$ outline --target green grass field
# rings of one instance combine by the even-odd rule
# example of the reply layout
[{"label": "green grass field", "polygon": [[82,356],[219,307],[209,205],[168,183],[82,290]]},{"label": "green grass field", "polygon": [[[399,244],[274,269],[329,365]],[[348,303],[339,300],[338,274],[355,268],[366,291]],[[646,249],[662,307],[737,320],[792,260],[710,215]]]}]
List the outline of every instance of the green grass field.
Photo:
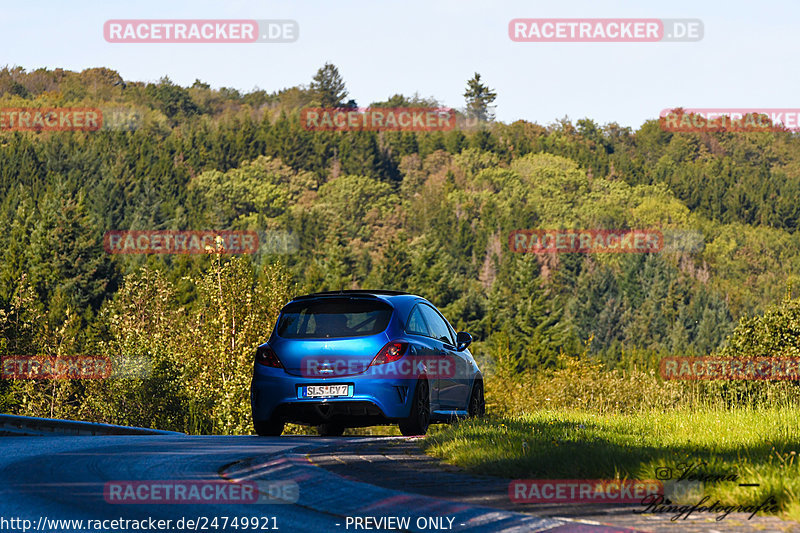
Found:
[{"label": "green grass field", "polygon": [[[656,479],[656,468],[671,467],[675,479],[689,465],[699,465],[691,472],[720,476],[737,476],[736,481],[706,482],[702,493],[726,505],[757,505],[771,496],[780,503],[783,518],[800,520],[800,470],[797,454],[800,449],[800,411],[783,407],[764,409],[699,409],[627,414],[596,414],[575,410],[550,410],[514,417],[468,420],[452,426],[434,426],[424,443],[427,453],[475,473],[518,479]],[[703,496],[689,495],[690,501],[676,503],[695,503]],[[738,483],[758,483],[759,487],[740,487]]]}]

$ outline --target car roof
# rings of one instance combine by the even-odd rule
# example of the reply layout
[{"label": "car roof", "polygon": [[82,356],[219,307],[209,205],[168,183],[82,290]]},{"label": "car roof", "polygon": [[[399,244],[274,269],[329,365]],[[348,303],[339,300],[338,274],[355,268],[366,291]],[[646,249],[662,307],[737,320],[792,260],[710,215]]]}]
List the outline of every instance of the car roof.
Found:
[{"label": "car roof", "polygon": [[318,297],[335,296],[386,296],[390,297],[399,296],[415,296],[408,293],[400,291],[386,290],[341,290],[337,291],[324,291],[295,297],[292,301],[316,298]]},{"label": "car roof", "polygon": [[373,298],[385,301],[395,308],[396,311],[403,314],[409,313],[414,306],[419,302],[425,302],[436,308],[433,304],[426,299],[420,296],[400,291],[386,290],[340,290],[338,291],[326,291],[308,294],[295,297],[289,303],[300,301],[311,300],[316,298],[339,297],[358,297]]},{"label": "car roof", "polygon": [[289,303],[306,301],[318,298],[345,297],[354,298],[372,298],[384,301],[396,309],[399,313],[405,313],[410,312],[411,308],[418,302],[427,300],[419,296],[400,291],[384,290],[342,290],[338,291],[330,291],[320,292],[299,296],[292,299]]}]

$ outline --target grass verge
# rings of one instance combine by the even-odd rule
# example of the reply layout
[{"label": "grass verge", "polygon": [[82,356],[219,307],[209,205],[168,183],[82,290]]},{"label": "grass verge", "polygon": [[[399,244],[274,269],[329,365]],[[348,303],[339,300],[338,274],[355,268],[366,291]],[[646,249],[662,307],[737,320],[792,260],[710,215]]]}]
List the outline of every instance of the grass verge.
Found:
[{"label": "grass verge", "polygon": [[[800,449],[800,413],[797,409],[780,408],[702,409],[684,409],[670,412],[658,411],[623,414],[596,414],[578,410],[551,410],[518,416],[464,421],[454,425],[433,428],[423,444],[427,453],[474,473],[517,479],[656,479],[656,469],[670,468],[675,479],[690,465],[698,465],[692,471],[717,476],[737,476],[736,481],[705,482],[702,494],[710,496],[710,503],[718,499],[724,505],[757,505],[771,496],[780,503],[781,517],[800,521],[800,464],[797,456]],[[738,483],[757,483],[758,487],[740,487]],[[697,503],[698,497],[680,503]]]}]

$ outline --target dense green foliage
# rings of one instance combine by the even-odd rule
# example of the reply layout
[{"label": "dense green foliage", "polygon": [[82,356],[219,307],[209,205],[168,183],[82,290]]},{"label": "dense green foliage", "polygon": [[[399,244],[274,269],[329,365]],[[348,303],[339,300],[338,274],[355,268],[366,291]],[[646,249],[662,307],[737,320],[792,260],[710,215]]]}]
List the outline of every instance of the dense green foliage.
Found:
[{"label": "dense green foliage", "polygon": [[[10,69],[0,70],[0,107],[84,106],[127,110],[137,115],[136,128],[110,127],[94,132],[0,132],[0,304],[0,355],[112,354],[148,360],[150,379],[88,383],[0,383],[0,409],[23,413],[70,416],[193,431],[238,432],[247,430],[247,375],[254,345],[267,338],[278,307],[297,292],[358,287],[406,290],[430,298],[457,327],[475,335],[474,353],[489,371],[558,368],[561,354],[585,353],[611,368],[651,367],[662,354],[705,354],[720,349],[740,317],[756,317],[781,297],[800,269],[800,139],[788,132],[699,134],[663,132],[655,119],[635,131],[612,124],[601,126],[587,119],[542,126],[522,121],[433,133],[309,132],[300,127],[299,109],[347,96],[335,66],[308,87],[294,87],[272,94],[211,88],[199,80],[186,89],[165,78],[156,83],[125,82],[108,68],[80,72]],[[244,259],[209,256],[110,256],[102,248],[103,232],[117,229],[237,229],[290,231],[299,239],[299,249],[291,254],[259,253]],[[529,255],[509,252],[508,233],[518,228],[657,228],[675,237],[661,254]],[[378,105],[434,105],[434,101],[396,95]],[[682,231],[700,236],[693,246],[681,240]],[[764,334],[757,347],[775,351]],[[785,340],[798,348],[796,335]]]}]

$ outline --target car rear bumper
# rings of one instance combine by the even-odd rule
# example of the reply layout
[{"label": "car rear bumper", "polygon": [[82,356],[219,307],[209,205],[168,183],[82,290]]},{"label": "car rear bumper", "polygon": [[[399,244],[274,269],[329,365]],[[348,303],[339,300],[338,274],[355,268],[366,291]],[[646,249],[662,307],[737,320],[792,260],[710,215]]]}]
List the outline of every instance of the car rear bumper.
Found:
[{"label": "car rear bumper", "polygon": [[[416,379],[377,379],[369,374],[321,379],[290,375],[283,370],[256,364],[251,385],[251,406],[254,420],[263,421],[276,417],[288,422],[307,424],[320,424],[326,422],[342,422],[351,427],[393,422],[409,416]],[[305,385],[352,384],[351,396],[321,399],[317,398],[301,398],[298,392]]]},{"label": "car rear bumper", "polygon": [[273,412],[273,416],[285,421],[294,423],[315,425],[328,422],[337,422],[350,427],[377,425],[391,422],[376,404],[370,401],[357,400],[340,401],[324,401],[283,403],[277,406]]}]

